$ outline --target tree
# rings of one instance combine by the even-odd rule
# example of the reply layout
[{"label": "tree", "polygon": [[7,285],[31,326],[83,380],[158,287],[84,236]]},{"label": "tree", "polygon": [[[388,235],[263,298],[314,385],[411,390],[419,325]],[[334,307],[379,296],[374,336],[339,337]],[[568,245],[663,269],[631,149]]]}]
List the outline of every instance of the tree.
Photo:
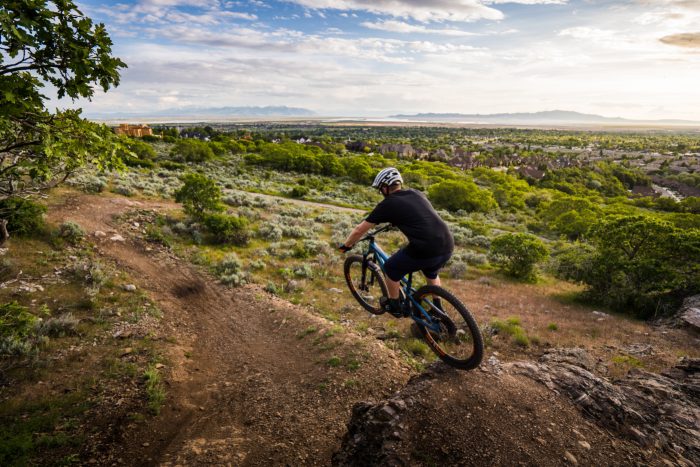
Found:
[{"label": "tree", "polygon": [[87,164],[93,164],[100,169],[123,168],[122,157],[131,155],[129,151],[107,126],[92,123],[80,117],[80,110],[68,110],[51,113],[45,107],[46,97],[40,92],[47,81],[54,87],[59,97],[86,98],[93,96],[95,84],[105,91],[119,83],[119,70],[127,66],[119,59],[111,56],[111,41],[103,24],[95,24],[69,0],[41,1],[9,1],[0,4],[0,199],[35,195],[64,181],[77,169]]},{"label": "tree", "polygon": [[523,233],[509,234],[499,236],[491,242],[490,252],[491,260],[509,275],[520,278],[527,279],[533,277],[535,264],[547,257],[548,251],[547,247],[536,237],[532,235]]},{"label": "tree", "polygon": [[170,155],[172,159],[181,162],[203,162],[214,158],[214,153],[208,143],[206,142],[195,139],[179,139],[171,151]]},{"label": "tree", "polygon": [[590,296],[601,303],[622,310],[631,311],[636,315],[645,317],[675,309],[683,297],[700,293],[700,229],[681,230],[666,221],[643,215],[615,215],[604,218],[590,229],[591,241],[596,248],[591,268],[583,280],[589,287]]},{"label": "tree", "polygon": [[489,191],[481,189],[473,182],[468,180],[447,180],[431,186],[428,193],[429,197],[438,208],[442,208],[452,211],[464,210],[469,212],[474,211],[483,212],[487,212],[495,209],[497,205],[492,195]]},{"label": "tree", "polygon": [[214,181],[199,173],[188,173],[179,178],[183,182],[183,186],[175,192],[175,197],[176,201],[182,203],[186,213],[197,220],[203,220],[208,213],[219,212],[223,211],[223,207],[221,204],[221,191]]}]

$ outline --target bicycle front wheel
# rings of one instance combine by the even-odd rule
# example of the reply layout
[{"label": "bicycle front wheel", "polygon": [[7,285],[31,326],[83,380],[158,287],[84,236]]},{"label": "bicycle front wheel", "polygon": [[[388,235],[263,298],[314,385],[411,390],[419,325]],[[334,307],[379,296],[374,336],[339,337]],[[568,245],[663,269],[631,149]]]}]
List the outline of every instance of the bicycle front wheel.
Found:
[{"label": "bicycle front wheel", "polygon": [[442,287],[430,285],[425,285],[415,292],[414,298],[430,315],[432,321],[436,323],[438,329],[429,329],[416,321],[419,332],[430,347],[445,363],[457,368],[467,370],[475,368],[480,364],[484,354],[483,340],[478,325],[464,304],[457,298]]},{"label": "bicycle front wheel", "polygon": [[381,307],[379,301],[382,296],[388,296],[388,290],[383,275],[373,263],[364,261],[363,255],[351,255],[346,258],[344,265],[344,273],[347,284],[352,294],[359,303],[370,313],[379,315],[385,312]]}]

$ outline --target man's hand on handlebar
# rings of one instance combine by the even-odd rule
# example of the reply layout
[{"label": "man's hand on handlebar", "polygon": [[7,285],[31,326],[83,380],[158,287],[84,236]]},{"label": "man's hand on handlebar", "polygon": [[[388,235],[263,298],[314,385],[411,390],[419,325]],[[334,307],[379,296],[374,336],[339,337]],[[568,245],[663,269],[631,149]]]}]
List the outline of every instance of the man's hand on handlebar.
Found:
[{"label": "man's hand on handlebar", "polygon": [[349,247],[344,244],[340,244],[337,249],[342,253],[345,253],[351,250],[352,248],[353,247]]}]

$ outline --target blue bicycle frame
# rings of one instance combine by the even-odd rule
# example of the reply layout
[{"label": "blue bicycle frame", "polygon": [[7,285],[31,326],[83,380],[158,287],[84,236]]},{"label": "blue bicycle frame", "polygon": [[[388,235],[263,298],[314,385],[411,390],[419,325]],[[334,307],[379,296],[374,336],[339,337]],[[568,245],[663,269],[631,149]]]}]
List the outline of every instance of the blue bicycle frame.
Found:
[{"label": "blue bicycle frame", "polygon": [[[415,322],[439,334],[440,330],[439,324],[421,305],[414,297],[416,289],[412,287],[412,272],[400,279],[401,287],[407,300],[410,300],[413,306],[413,310],[416,310],[420,313],[413,312],[410,316]],[[363,262],[362,281],[364,284],[365,278],[365,272],[370,263],[377,265],[385,275],[385,264],[389,257],[376,243],[374,238],[377,233],[389,230],[392,226],[386,226],[368,234],[362,240],[367,240],[369,244],[367,250],[363,254]],[[442,311],[429,302],[435,314],[444,315]]]}]

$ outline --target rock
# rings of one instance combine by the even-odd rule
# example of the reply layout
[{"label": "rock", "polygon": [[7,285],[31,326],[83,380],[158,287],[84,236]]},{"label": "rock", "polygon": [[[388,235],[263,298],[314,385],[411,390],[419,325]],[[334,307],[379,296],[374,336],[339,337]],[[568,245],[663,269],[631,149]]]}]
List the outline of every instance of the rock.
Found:
[{"label": "rock", "polygon": [[161,369],[165,367],[165,365],[161,363],[157,363],[155,366],[156,369]]},{"label": "rock", "polygon": [[393,419],[396,415],[396,411],[390,406],[389,405],[385,405],[377,412],[375,416],[378,420],[385,421],[389,421]]},{"label": "rock", "polygon": [[289,292],[293,292],[298,290],[300,287],[299,282],[295,280],[289,280],[285,287],[285,291]]},{"label": "rock", "polygon": [[679,311],[680,317],[683,323],[692,327],[697,330],[700,330],[700,294],[686,298],[683,302],[683,305]]},{"label": "rock", "polygon": [[578,462],[575,456],[569,452],[567,451],[565,451],[564,456],[566,460],[570,463],[577,466]]},{"label": "rock", "polygon": [[116,234],[111,237],[110,238],[111,241],[119,242],[123,242],[125,241],[124,237],[118,234]]},{"label": "rock", "polygon": [[636,356],[648,356],[654,354],[654,348],[649,344],[635,343],[622,348],[627,353]]},{"label": "rock", "polygon": [[583,448],[587,450],[590,450],[591,448],[591,444],[586,441],[578,441],[578,444]]},{"label": "rock", "polygon": [[487,359],[487,365],[482,366],[482,370],[483,368],[485,372],[490,370],[497,374],[501,373],[501,362],[494,354]]},{"label": "rock", "polygon": [[592,311],[592,314],[598,316],[602,318],[606,318],[610,316],[606,313],[598,311]]},{"label": "rock", "polygon": [[684,359],[674,368],[658,374],[636,369],[631,370],[626,377],[613,382],[596,374],[596,363],[583,349],[553,349],[544,354],[538,362],[516,362],[504,365],[506,371],[527,376],[554,391],[571,399],[584,415],[593,419],[602,426],[634,441],[643,446],[654,445],[666,454],[676,459],[684,458],[689,460],[691,465],[700,465],[700,437],[698,433],[698,421],[700,417],[700,359]]},{"label": "rock", "polygon": [[99,230],[94,232],[94,236],[98,238],[105,237],[106,237],[107,234],[104,232]]},{"label": "rock", "polygon": [[334,293],[343,293],[343,290],[342,290],[338,288],[332,288],[334,287],[330,288],[329,287],[328,291]]},{"label": "rock", "polygon": [[133,353],[133,348],[129,347],[128,347],[124,349],[123,350],[121,354],[122,357],[126,356],[132,353]]},{"label": "rock", "polygon": [[39,292],[43,292],[44,290],[43,286],[39,285],[39,284],[20,281],[20,285],[18,286],[17,291],[20,292],[33,293],[39,291]]},{"label": "rock", "polygon": [[134,284],[127,284],[123,286],[123,288],[124,290],[130,292],[134,292],[138,289],[137,288]]},{"label": "rock", "polygon": [[128,330],[119,330],[114,333],[112,337],[118,339],[125,339],[131,337],[132,337],[132,331]]}]

